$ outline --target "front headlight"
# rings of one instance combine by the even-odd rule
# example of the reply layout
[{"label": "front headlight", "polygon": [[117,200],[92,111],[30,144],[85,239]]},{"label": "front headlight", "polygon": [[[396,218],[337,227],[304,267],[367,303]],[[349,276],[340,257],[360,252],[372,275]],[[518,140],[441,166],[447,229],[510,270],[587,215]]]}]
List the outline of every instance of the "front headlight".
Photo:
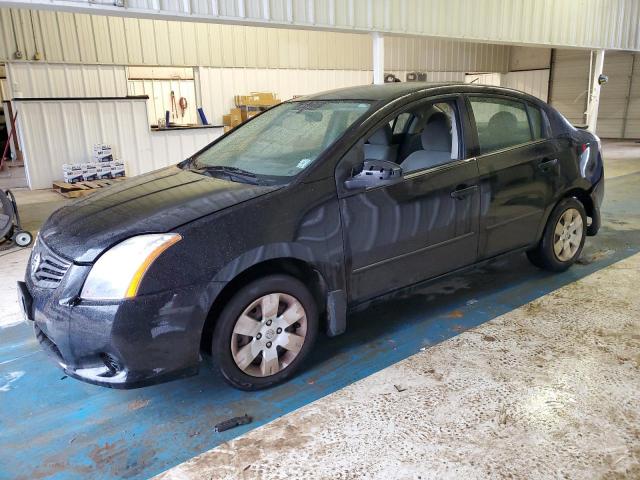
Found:
[{"label": "front headlight", "polygon": [[167,249],[172,245],[181,240],[181,235],[173,233],[165,234],[146,234],[133,237],[123,241],[106,251],[97,261],[91,269],[82,289],[81,298],[95,300],[110,300],[131,298],[136,296],[141,281],[151,264]]}]

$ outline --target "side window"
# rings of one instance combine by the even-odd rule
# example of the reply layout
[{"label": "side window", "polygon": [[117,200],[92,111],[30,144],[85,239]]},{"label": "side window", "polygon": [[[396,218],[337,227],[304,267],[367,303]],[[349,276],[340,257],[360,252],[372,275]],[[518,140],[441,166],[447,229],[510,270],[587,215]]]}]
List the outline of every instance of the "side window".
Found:
[{"label": "side window", "polygon": [[[408,172],[430,168],[459,159],[461,154],[459,125],[456,105],[454,100],[420,104],[400,113],[396,118],[389,121],[369,135],[364,144],[364,154],[366,160],[385,160],[400,164],[404,172]],[[399,138],[392,134],[400,131],[407,133]],[[402,128],[397,126],[402,122]]]},{"label": "side window", "polygon": [[470,101],[478,134],[480,153],[483,154],[532,141],[532,135],[527,114],[527,110],[524,103],[515,100],[487,97],[470,97]]},{"label": "side window", "polygon": [[546,131],[544,118],[539,108],[531,104],[527,104],[531,126],[532,131],[534,140],[544,139],[548,137]]}]

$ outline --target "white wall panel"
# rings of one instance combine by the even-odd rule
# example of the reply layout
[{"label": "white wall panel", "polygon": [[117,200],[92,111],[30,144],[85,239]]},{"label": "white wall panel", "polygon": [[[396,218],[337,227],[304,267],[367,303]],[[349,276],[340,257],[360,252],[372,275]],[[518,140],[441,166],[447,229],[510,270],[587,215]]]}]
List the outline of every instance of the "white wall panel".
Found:
[{"label": "white wall panel", "polygon": [[96,143],[110,143],[114,149],[115,156],[125,162],[128,175],[136,175],[177,163],[186,158],[221,134],[223,129],[200,129],[166,132],[150,132],[147,122],[146,100],[138,99],[98,100],[61,100],[27,101],[17,99],[15,103],[18,112],[18,128],[21,147],[24,154],[27,178],[31,189],[50,188],[51,183],[62,177],[62,164],[88,161],[91,157],[92,146]]},{"label": "white wall panel", "polygon": [[[32,39],[35,31],[39,49],[48,62],[117,64],[126,65],[217,66],[231,67],[371,70],[371,41],[368,35],[349,33],[307,31],[288,29],[272,29],[238,25],[232,25],[100,16],[65,12],[40,11],[0,8],[0,61],[14,60],[15,44],[13,37],[14,25],[18,38],[18,47],[24,54],[23,60],[31,60],[35,52],[35,43],[20,39]],[[34,29],[28,19],[31,12],[34,19]],[[26,21],[19,20],[26,15]]]},{"label": "white wall panel", "polygon": [[316,70],[282,69],[228,68],[209,68],[201,67],[198,74],[201,94],[202,106],[209,121],[213,124],[220,124],[222,120],[222,115],[227,113],[234,106],[233,99],[236,94],[246,94],[253,91],[266,91],[276,93],[282,101],[299,95],[303,95],[350,86],[368,84],[372,84],[372,72],[356,70]]},{"label": "white wall panel", "polygon": [[548,98],[549,78],[550,71],[547,69],[511,72],[502,75],[502,79],[501,86],[518,90],[528,93],[546,102]]},{"label": "white wall panel", "polygon": [[504,72],[508,70],[509,65],[510,47],[506,45],[475,43],[453,40],[412,37],[386,36],[385,41],[385,69],[392,70],[427,71],[438,71],[487,72]]},{"label": "white wall panel", "polygon": [[[427,80],[426,81],[430,83],[449,82],[464,82],[465,73],[462,71],[455,72],[439,71],[426,71]],[[385,73],[389,73],[393,74],[403,82],[405,82],[407,73],[415,72],[415,70],[393,70],[385,69]]]},{"label": "white wall panel", "polygon": [[502,82],[502,73],[482,73],[480,74],[469,74],[465,75],[464,79],[465,83],[471,83],[480,85],[484,85],[501,86]]},{"label": "white wall panel", "polygon": [[8,64],[8,68],[12,86],[17,87],[13,92],[13,96],[32,97],[123,97],[127,95],[127,87],[125,66],[95,65],[81,65],[13,62]]},{"label": "white wall panel", "polygon": [[509,71],[516,71],[542,69],[546,69],[550,68],[551,48],[512,46],[510,50],[509,67]]},{"label": "white wall panel", "polygon": [[554,46],[640,50],[640,2],[636,0],[377,0],[195,0],[188,1],[170,0],[126,0],[124,9],[103,0],[7,0],[7,5],[28,8],[66,8],[77,12],[159,19],[186,19],[197,21],[277,26],[287,28],[326,29],[364,32],[373,30],[391,34],[455,38],[471,41],[545,45]]}]

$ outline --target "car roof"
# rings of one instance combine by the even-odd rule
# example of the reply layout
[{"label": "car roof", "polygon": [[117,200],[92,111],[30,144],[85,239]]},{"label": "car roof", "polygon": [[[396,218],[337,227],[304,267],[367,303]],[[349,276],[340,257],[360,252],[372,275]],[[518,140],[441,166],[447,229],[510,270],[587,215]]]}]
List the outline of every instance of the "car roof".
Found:
[{"label": "car roof", "polygon": [[379,85],[365,85],[342,88],[296,98],[295,101],[323,100],[359,100],[378,101],[382,103],[387,103],[402,97],[420,92],[437,94],[442,93],[483,93],[504,94],[539,103],[539,99],[523,92],[507,88],[488,85],[473,84],[458,82],[439,83],[417,82],[396,82]]}]

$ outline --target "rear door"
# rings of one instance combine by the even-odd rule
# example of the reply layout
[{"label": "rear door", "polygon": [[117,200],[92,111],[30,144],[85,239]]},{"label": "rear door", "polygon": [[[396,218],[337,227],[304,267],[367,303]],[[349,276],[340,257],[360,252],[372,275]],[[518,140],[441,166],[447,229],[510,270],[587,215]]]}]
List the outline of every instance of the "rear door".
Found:
[{"label": "rear door", "polygon": [[479,259],[489,258],[507,251],[530,245],[536,241],[540,225],[544,217],[545,211],[552,201],[559,166],[557,145],[549,138],[549,130],[541,111],[536,107],[515,97],[492,95],[468,95],[469,108],[477,140],[479,177],[481,204],[479,251]]}]

